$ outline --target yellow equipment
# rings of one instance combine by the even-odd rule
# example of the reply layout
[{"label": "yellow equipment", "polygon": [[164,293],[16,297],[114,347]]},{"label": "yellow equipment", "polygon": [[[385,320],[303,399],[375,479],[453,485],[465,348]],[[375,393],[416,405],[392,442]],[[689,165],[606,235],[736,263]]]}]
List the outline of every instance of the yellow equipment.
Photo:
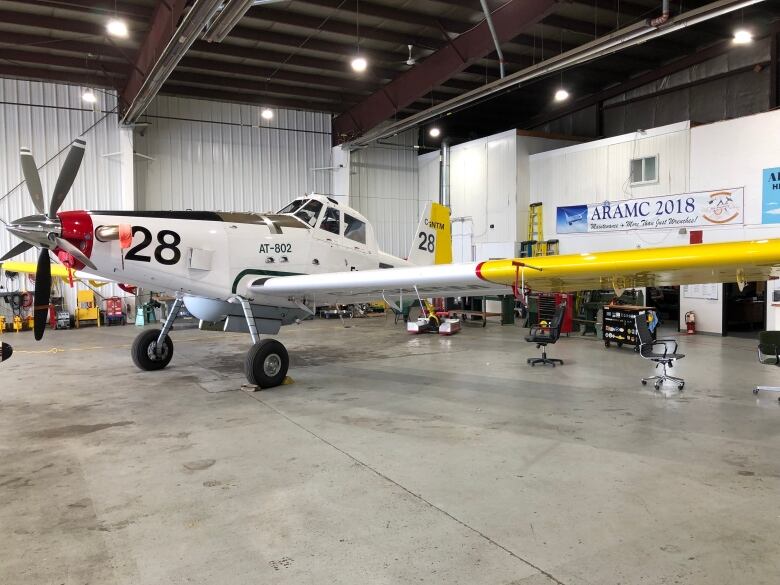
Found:
[{"label": "yellow equipment", "polygon": [[5,332],[6,322],[6,317],[1,315],[0,316],[0,334],[2,334]]},{"label": "yellow equipment", "polygon": [[559,251],[559,242],[557,239],[545,241],[543,230],[543,211],[542,202],[530,203],[529,210],[527,241],[523,244],[527,246],[525,256],[542,256],[557,255]]},{"label": "yellow equipment", "polygon": [[22,318],[17,315],[13,317],[13,322],[12,327],[17,334],[22,328],[23,326]]},{"label": "yellow equipment", "polygon": [[96,321],[97,326],[100,327],[100,312],[95,300],[94,293],[90,290],[78,291],[77,296],[77,307],[75,311],[75,324],[76,328],[80,328],[80,322],[93,320]]},{"label": "yellow equipment", "polygon": [[546,255],[546,245],[544,241],[543,230],[543,225],[542,202],[530,203],[529,209],[529,213],[527,239],[528,242],[534,242],[533,247],[533,256]]}]

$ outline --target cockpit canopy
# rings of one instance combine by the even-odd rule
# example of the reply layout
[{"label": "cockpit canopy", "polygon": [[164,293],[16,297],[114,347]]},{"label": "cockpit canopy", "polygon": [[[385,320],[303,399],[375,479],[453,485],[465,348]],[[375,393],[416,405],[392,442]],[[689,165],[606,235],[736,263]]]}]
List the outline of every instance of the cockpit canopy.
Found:
[{"label": "cockpit canopy", "polygon": [[368,240],[373,239],[373,233],[369,234],[370,227],[362,216],[350,208],[342,205],[333,198],[319,195],[313,195],[296,199],[279,211],[279,215],[289,215],[295,217],[312,229],[322,230],[331,234],[342,237],[357,243],[371,246],[373,242]]}]

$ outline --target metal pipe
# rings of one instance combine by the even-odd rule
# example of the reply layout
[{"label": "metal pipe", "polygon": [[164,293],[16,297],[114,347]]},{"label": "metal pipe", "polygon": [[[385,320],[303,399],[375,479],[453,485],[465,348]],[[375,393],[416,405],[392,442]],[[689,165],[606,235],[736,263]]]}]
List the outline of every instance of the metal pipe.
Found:
[{"label": "metal pipe", "polygon": [[480,0],[480,3],[485,16],[485,20],[487,24],[496,49],[499,60],[500,72],[500,77],[502,80],[505,76],[505,71],[504,58],[494,26],[490,11],[485,0]]},{"label": "metal pipe", "polygon": [[243,17],[246,13],[254,4],[253,0],[227,0],[216,14],[213,19],[207,26],[203,38],[206,42],[222,42],[224,39]]},{"label": "metal pipe", "polygon": [[450,205],[450,142],[448,138],[444,138],[441,143],[440,172],[439,204],[449,207]]},{"label": "metal pipe", "polygon": [[197,0],[182,20],[181,24],[176,30],[160,56],[152,67],[137,94],[122,119],[122,124],[127,125],[136,122],[150,104],[183,56],[200,35],[203,29],[221,5],[221,0]]},{"label": "metal pipe", "polygon": [[661,25],[665,23],[669,20],[670,15],[669,0],[663,0],[662,5],[662,13],[660,16],[653,19],[649,22],[650,26],[656,27]]},{"label": "metal pipe", "polygon": [[610,54],[624,48],[630,47],[739,9],[759,3],[765,0],[720,0],[686,12],[669,19],[664,25],[656,28],[651,27],[647,20],[631,25],[542,62],[460,95],[383,128],[372,131],[357,139],[347,142],[343,146],[352,149],[366,146],[372,142],[392,136],[423,123],[433,118],[445,116],[455,111],[489,96],[554,72]]}]

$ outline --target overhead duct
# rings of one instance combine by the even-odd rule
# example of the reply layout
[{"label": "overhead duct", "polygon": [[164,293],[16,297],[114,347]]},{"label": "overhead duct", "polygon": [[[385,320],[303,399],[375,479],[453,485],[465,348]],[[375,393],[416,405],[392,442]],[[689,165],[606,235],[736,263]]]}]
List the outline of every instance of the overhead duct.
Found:
[{"label": "overhead duct", "polygon": [[505,77],[505,63],[503,53],[501,49],[498,37],[493,23],[491,14],[488,6],[486,0],[479,0],[484,13],[486,23],[488,27],[495,46],[496,52],[499,59],[500,75],[501,80]]},{"label": "overhead duct", "polygon": [[252,7],[281,2],[282,0],[226,0],[219,11],[208,25],[203,37],[206,42],[222,42],[226,37]]},{"label": "overhead duct", "polygon": [[720,0],[667,19],[658,27],[652,25],[653,20],[644,20],[577,47],[559,55],[436,105],[403,120],[368,133],[361,137],[343,144],[347,148],[364,147],[377,140],[387,138],[436,118],[442,117],[469,105],[483,100],[487,97],[550,74],[621,50],[734,11],[759,3],[765,0]]},{"label": "overhead duct", "polygon": [[122,124],[128,125],[134,123],[146,109],[159,91],[181,59],[192,45],[198,38],[208,22],[223,3],[222,0],[197,0],[185,16],[163,51],[148,73],[140,89],[133,99],[122,119]]},{"label": "overhead duct", "polygon": [[227,0],[220,10],[209,25],[202,38],[208,42],[221,42],[238,23],[245,14],[254,4],[254,0]]},{"label": "overhead duct", "polygon": [[448,138],[444,138],[441,143],[440,168],[439,203],[450,208],[450,142]]}]

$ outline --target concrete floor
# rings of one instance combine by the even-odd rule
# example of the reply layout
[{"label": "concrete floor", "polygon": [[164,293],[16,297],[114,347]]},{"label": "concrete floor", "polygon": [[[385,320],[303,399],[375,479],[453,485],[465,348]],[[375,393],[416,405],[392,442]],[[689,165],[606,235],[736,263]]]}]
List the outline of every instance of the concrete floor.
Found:
[{"label": "concrete floor", "polygon": [[537,354],[518,327],[468,327],[456,337],[409,336],[383,318],[353,320],[346,329],[337,321],[317,321],[283,329],[280,339],[292,350],[294,384],[253,394],[239,390],[246,337],[181,329],[173,333],[177,353],[169,369],[155,373],[135,371],[128,354],[135,326],[51,332],[37,345],[29,333],[2,336],[15,345],[16,355],[0,367],[0,584],[406,584],[410,583],[547,585],[552,584],[777,584],[780,580],[780,408],[776,395],[752,396],[752,385],[780,383],[776,369],[756,364],[753,341],[702,336],[681,339],[682,350],[689,355],[673,371],[688,380],[683,395],[670,388],[666,396],[638,384],[654,367],[629,350],[607,349],[593,339],[563,338],[549,353],[567,360],[564,368],[529,368],[524,358]]}]

